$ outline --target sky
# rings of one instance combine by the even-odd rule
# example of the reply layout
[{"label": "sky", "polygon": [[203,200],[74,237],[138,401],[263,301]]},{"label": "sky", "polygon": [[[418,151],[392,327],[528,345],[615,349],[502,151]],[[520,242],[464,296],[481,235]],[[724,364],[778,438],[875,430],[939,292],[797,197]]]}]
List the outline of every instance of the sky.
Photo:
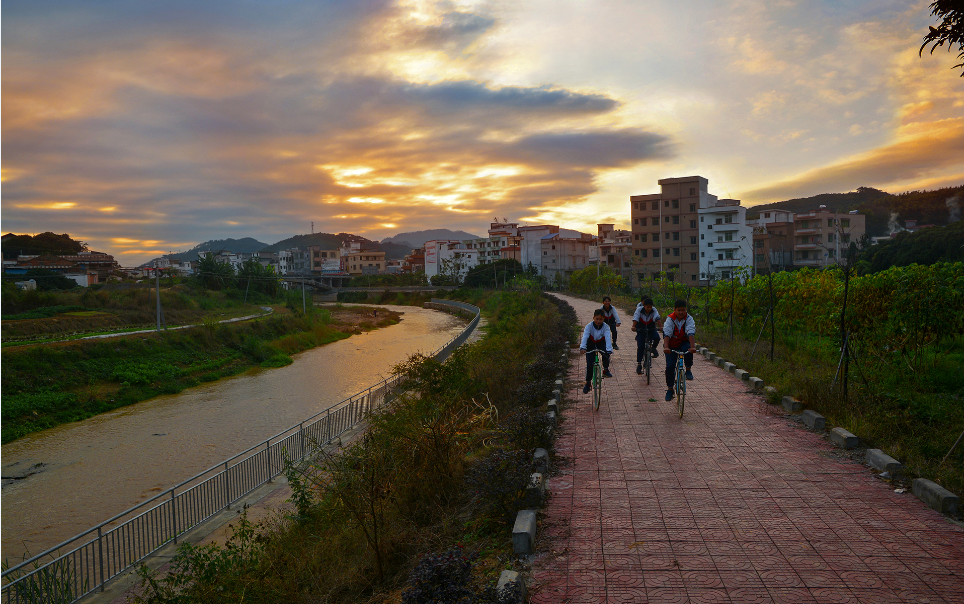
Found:
[{"label": "sky", "polygon": [[407,0],[167,0],[5,0],[2,12],[2,175],[0,217],[3,233],[65,232],[129,266],[212,239],[252,237],[270,244],[298,234],[350,232],[377,240],[403,232],[443,227],[483,235],[496,217],[523,224],[553,224],[594,234],[598,222],[629,228],[629,196],[659,192],[660,178],[699,175],[708,178],[710,193],[751,205],[869,186],[894,193],[964,184],[964,85],[954,52],[917,53],[931,18],[927,1],[867,0],[486,0],[462,2]]}]

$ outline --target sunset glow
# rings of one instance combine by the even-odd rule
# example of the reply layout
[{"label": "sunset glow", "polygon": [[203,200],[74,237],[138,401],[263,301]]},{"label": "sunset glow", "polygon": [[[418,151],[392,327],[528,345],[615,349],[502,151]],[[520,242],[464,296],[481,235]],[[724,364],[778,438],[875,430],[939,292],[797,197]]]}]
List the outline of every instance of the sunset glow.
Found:
[{"label": "sunset glow", "polygon": [[659,178],[699,174],[709,178],[711,192],[756,204],[868,186],[892,192],[964,184],[964,83],[951,52],[917,55],[921,37],[931,22],[926,2],[771,2],[764,0],[698,0],[688,3],[532,0],[510,3],[401,0],[291,2],[277,5],[220,0],[204,3],[95,3],[54,0],[42,3],[13,1],[3,5],[3,232],[83,232],[92,249],[118,254],[125,265],[211,239],[253,237],[267,243],[310,232],[355,232],[377,240],[401,232],[445,227],[484,235],[493,216],[592,232],[599,221],[630,227],[628,196],[656,192]]}]

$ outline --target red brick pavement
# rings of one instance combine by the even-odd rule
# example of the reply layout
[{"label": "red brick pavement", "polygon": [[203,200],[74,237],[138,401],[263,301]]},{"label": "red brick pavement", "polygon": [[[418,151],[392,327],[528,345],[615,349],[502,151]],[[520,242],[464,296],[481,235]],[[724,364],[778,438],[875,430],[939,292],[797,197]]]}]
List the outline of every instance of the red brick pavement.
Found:
[{"label": "red brick pavement", "polygon": [[[657,358],[651,387],[635,371],[635,344],[626,318],[620,331],[621,350],[613,354],[613,378],[605,380],[601,408],[594,413],[589,396],[582,394],[585,362],[576,356],[569,374],[568,409],[556,451],[570,461],[547,483],[551,494],[539,539],[544,553],[532,564],[532,603],[650,602],[815,603],[964,603],[964,531],[908,494],[899,494],[861,465],[832,456],[833,447],[824,439],[786,421],[736,378],[697,356],[683,420],[675,413],[675,403],[664,402],[664,357]],[[597,304],[566,297],[586,324]]]}]

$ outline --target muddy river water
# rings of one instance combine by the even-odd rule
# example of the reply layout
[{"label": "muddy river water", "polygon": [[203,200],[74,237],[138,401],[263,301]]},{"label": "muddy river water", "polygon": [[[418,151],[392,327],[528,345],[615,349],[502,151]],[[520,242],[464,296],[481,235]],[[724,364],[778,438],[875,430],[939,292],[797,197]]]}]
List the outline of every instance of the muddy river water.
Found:
[{"label": "muddy river water", "polygon": [[264,370],[256,369],[242,375],[191,388],[179,394],[159,397],[85,420],[36,433],[2,446],[3,477],[19,475],[39,463],[42,470],[22,479],[2,482],[2,558],[18,561],[25,552],[39,553],[218,463],[261,442],[387,377],[392,366],[415,352],[432,352],[458,334],[466,322],[441,312],[412,307],[388,307],[404,313],[401,323],[300,353],[289,367]]}]

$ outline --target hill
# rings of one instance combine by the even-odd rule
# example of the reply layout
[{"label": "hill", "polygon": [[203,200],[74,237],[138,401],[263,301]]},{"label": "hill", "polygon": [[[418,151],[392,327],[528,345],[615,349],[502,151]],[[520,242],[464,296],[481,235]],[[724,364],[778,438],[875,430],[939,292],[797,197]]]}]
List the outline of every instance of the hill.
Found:
[{"label": "hill", "polygon": [[948,225],[960,217],[960,208],[964,200],[964,186],[945,188],[930,191],[911,191],[896,195],[868,187],[860,187],[854,192],[822,194],[806,198],[799,198],[773,203],[757,205],[748,208],[747,219],[758,218],[762,210],[782,209],[798,213],[805,213],[816,209],[824,204],[828,209],[843,213],[855,210],[866,216],[868,234],[872,236],[886,235],[895,230],[891,220],[897,221],[897,227],[907,220],[913,219],[922,224]]},{"label": "hill", "polygon": [[309,234],[297,235],[264,247],[257,251],[266,252],[276,252],[282,250],[294,248],[303,248],[313,245],[318,245],[325,249],[336,249],[349,242],[359,242],[362,248],[385,252],[387,260],[401,259],[413,249],[409,246],[392,243],[379,243],[360,236],[348,233],[331,234],[326,233]]},{"label": "hill", "polygon": [[[197,245],[189,250],[162,256],[169,259],[173,262],[188,261],[194,261],[198,260],[198,253],[204,251],[216,251],[225,250],[237,253],[249,253],[259,251],[267,244],[249,237],[239,239],[211,240]],[[144,263],[144,266],[151,266],[157,260],[156,258]]]},{"label": "hill", "polygon": [[861,254],[858,263],[859,273],[877,273],[893,266],[906,266],[912,264],[929,265],[939,262],[964,262],[964,221],[957,221],[947,226],[925,228],[913,233],[905,231],[897,233],[892,239],[869,247]]},{"label": "hill", "polygon": [[392,237],[383,239],[381,243],[392,243],[405,246],[409,250],[420,247],[427,241],[434,240],[453,240],[476,239],[481,237],[460,230],[454,231],[447,229],[431,229],[421,231],[400,233]]}]

